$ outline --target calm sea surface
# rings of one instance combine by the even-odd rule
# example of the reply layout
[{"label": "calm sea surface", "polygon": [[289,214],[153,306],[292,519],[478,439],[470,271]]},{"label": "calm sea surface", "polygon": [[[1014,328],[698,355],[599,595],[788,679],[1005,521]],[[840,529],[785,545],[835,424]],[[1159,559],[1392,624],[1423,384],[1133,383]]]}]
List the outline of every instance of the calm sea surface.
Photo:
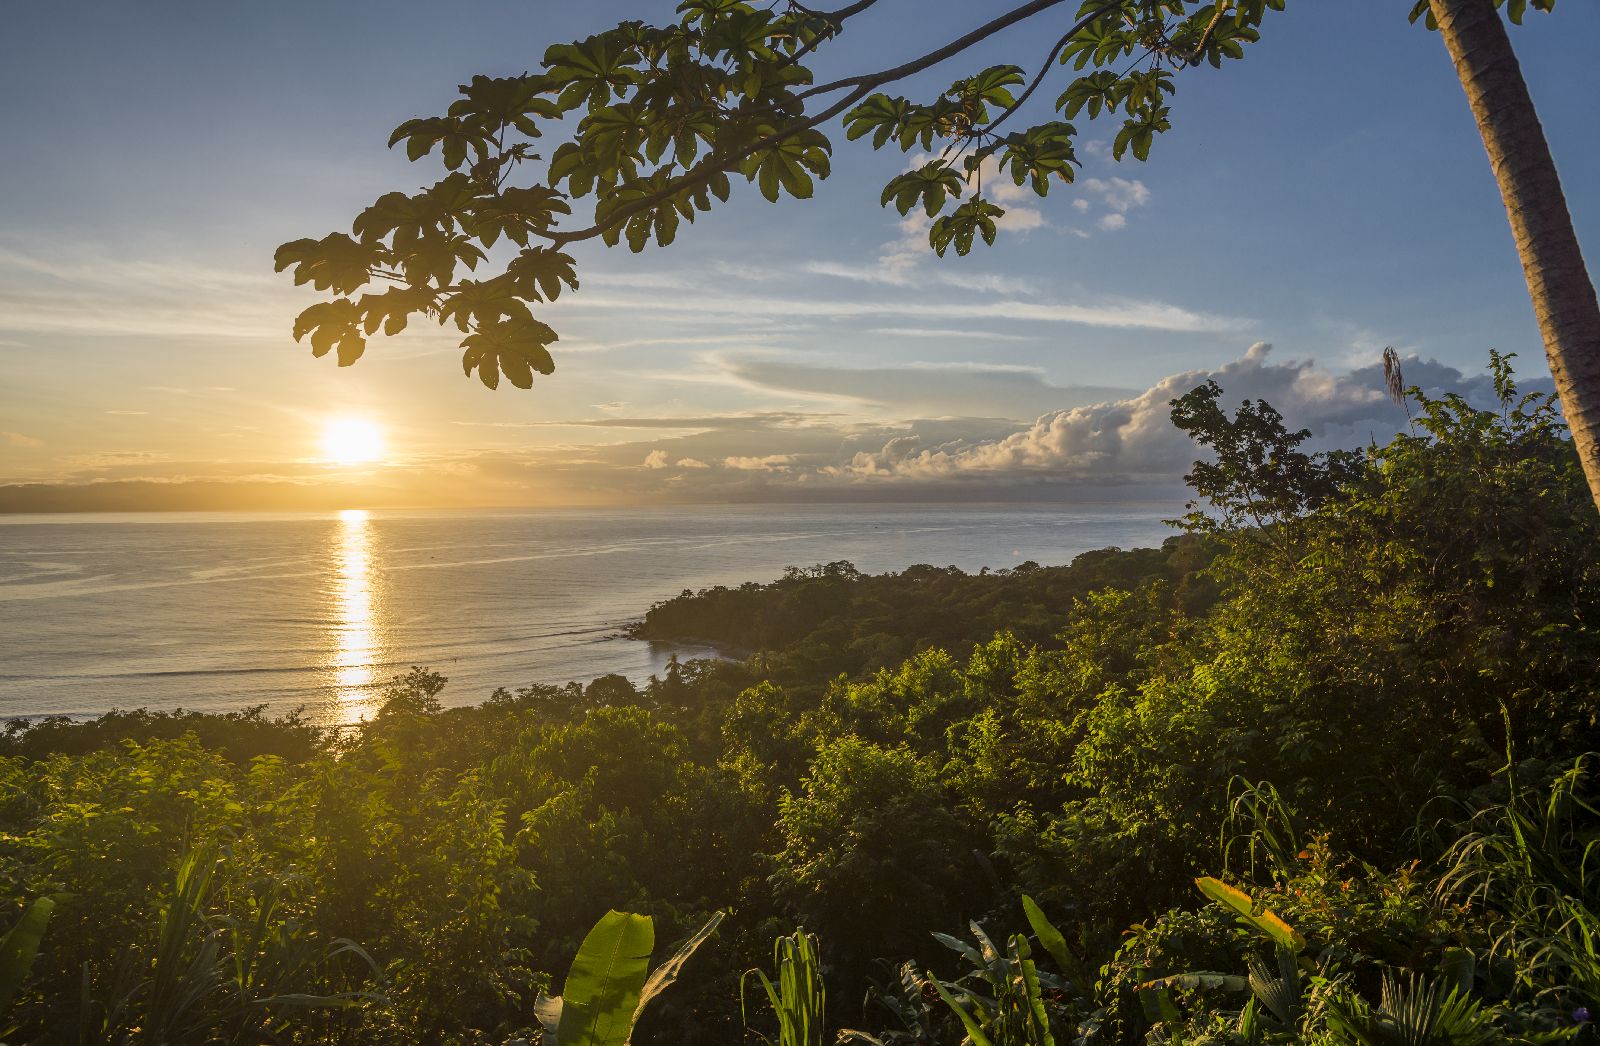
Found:
[{"label": "calm sea surface", "polygon": [[0,716],[93,715],[115,707],[223,710],[263,703],[278,711],[301,706],[322,723],[349,723],[372,710],[376,685],[416,663],[449,675],[448,702],[476,703],[498,686],[588,679],[614,671],[641,680],[662,669],[669,655],[696,656],[709,651],[628,640],[618,632],[655,602],[689,588],[774,579],[787,567],[846,559],[868,572],[896,571],[914,563],[999,568],[1030,559],[1050,566],[1088,549],[1156,545],[1170,532],[1159,520],[1177,514],[1175,504],[1135,504],[1111,507],[1027,509],[983,507],[750,507],[703,509],[412,512],[350,511],[318,515],[208,513],[0,517]]}]

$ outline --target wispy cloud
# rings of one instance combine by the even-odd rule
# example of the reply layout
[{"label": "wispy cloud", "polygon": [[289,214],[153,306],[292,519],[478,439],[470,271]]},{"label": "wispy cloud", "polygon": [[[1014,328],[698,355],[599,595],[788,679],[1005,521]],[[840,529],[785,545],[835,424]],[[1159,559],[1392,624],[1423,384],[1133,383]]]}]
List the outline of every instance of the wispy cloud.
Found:
[{"label": "wispy cloud", "polygon": [[1133,390],[1102,386],[1063,386],[1052,384],[1038,367],[970,362],[910,363],[894,367],[860,368],[817,365],[794,357],[748,356],[715,356],[709,361],[737,382],[768,391],[811,396],[862,406],[870,405],[891,416],[963,416],[1032,418],[1044,410],[1123,397]]},{"label": "wispy cloud", "polygon": [[923,339],[928,338],[956,337],[990,341],[1016,341],[1021,342],[1037,340],[1035,336],[1004,332],[995,330],[952,327],[945,328],[923,327],[876,327],[867,329],[866,333],[877,334],[894,337],[902,337]]},{"label": "wispy cloud", "polygon": [[1252,320],[1197,311],[1164,302],[1134,299],[1104,299],[1080,303],[1047,303],[1005,299],[962,303],[909,297],[859,301],[823,298],[810,299],[763,296],[697,296],[692,298],[640,297],[616,294],[597,294],[572,301],[570,308],[649,312],[664,315],[682,314],[743,319],[752,316],[788,316],[835,319],[909,316],[914,319],[991,320],[1169,331],[1183,333],[1237,333],[1253,327]]},{"label": "wispy cloud", "polygon": [[839,416],[828,413],[787,411],[763,411],[676,417],[618,416],[521,422],[499,422],[456,420],[450,424],[467,427],[510,428],[591,428],[614,429],[738,432],[800,427],[827,422]]}]

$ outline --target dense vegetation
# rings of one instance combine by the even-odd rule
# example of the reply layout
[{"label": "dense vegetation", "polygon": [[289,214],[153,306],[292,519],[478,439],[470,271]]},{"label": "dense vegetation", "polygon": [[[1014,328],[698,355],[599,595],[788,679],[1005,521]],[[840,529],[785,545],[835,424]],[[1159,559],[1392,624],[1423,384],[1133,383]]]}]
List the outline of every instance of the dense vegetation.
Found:
[{"label": "dense vegetation", "polygon": [[[1595,1037],[1587,1015],[1600,1001],[1600,803],[1592,758],[1600,707],[1600,529],[1576,457],[1548,398],[1518,395],[1498,357],[1499,409],[1417,395],[1415,429],[1361,454],[1311,455],[1263,402],[1225,413],[1212,386],[1178,400],[1173,417],[1210,452],[1190,478],[1198,498],[1186,535],[1158,550],[1092,553],[1068,568],[1016,569],[973,577],[927,567],[872,579],[836,563],[763,585],[682,596],[654,608],[643,628],[758,650],[746,662],[687,662],[640,689],[620,678],[498,692],[479,707],[442,708],[443,678],[420,668],[395,681],[374,720],[341,737],[266,718],[123,714],[88,724],[13,725],[0,741],[0,926],[28,928],[35,898],[55,901],[30,970],[1,1019],[17,1042],[441,1042],[574,1041],[568,1031],[539,1031],[540,996],[565,991],[571,1013],[596,996],[595,950],[640,934],[670,946],[728,913],[669,990],[642,1012],[637,1042],[726,1043],[757,1033],[801,1045],[848,1037],[885,1043],[1206,1042],[1486,1043]],[[24,933],[0,945],[0,1002],[25,950]]]},{"label": "dense vegetation", "polygon": [[688,591],[652,606],[633,632],[638,638],[680,642],[714,642],[738,654],[758,653],[765,677],[801,687],[894,664],[931,648],[964,651],[1007,631],[1028,646],[1050,643],[1072,603],[1102,589],[1137,590],[1157,583],[1190,613],[1203,612],[1215,599],[1215,585],[1198,572],[1215,555],[1215,544],[1187,534],[1168,539],[1161,549],[1107,549],[1081,554],[1068,566],[1042,567],[1032,561],[972,576],[952,566],[915,565],[896,573],[866,576],[844,561],[788,570],[778,582]]}]

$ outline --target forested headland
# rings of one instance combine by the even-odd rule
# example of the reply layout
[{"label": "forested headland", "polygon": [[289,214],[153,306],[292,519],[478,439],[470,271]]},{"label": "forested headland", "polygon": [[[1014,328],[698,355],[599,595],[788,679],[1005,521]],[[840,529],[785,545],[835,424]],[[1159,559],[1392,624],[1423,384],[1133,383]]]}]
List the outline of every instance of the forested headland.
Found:
[{"label": "forested headland", "polygon": [[[1067,567],[1019,566],[972,575],[930,565],[870,578],[844,562],[793,570],[775,583],[684,594],[648,610],[640,635],[712,641],[747,657],[682,663],[640,688],[621,678],[505,689],[474,707],[443,707],[444,678],[421,667],[394,681],[374,719],[340,734],[292,718],[127,711],[86,723],[13,723],[0,738],[1,1023],[11,1042],[623,1042],[539,1024],[563,989],[569,1015],[594,981],[573,958],[626,929],[610,909],[651,916],[658,959],[722,911],[723,920],[640,1014],[635,1042],[854,1041],[903,1044],[1213,1042],[1448,1043],[1590,1041],[1600,992],[1600,823],[1594,755],[1600,706],[1600,528],[1577,457],[1550,397],[1520,394],[1497,357],[1498,406],[1412,394],[1415,425],[1382,446],[1318,455],[1264,402],[1224,410],[1225,391],[1206,385],[1175,403],[1173,419],[1196,439],[1195,510],[1161,549],[1089,552]],[[632,1016],[639,988],[610,999]]]}]

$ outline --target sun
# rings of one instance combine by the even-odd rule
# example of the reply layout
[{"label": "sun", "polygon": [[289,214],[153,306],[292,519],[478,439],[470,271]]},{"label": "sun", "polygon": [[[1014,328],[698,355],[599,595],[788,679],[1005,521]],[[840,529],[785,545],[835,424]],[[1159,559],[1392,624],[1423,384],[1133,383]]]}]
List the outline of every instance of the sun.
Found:
[{"label": "sun", "polygon": [[355,417],[345,417],[331,420],[327,423],[322,436],[322,450],[327,461],[340,465],[349,466],[372,463],[381,459],[384,452],[384,443],[382,431],[377,424],[367,419]]}]

